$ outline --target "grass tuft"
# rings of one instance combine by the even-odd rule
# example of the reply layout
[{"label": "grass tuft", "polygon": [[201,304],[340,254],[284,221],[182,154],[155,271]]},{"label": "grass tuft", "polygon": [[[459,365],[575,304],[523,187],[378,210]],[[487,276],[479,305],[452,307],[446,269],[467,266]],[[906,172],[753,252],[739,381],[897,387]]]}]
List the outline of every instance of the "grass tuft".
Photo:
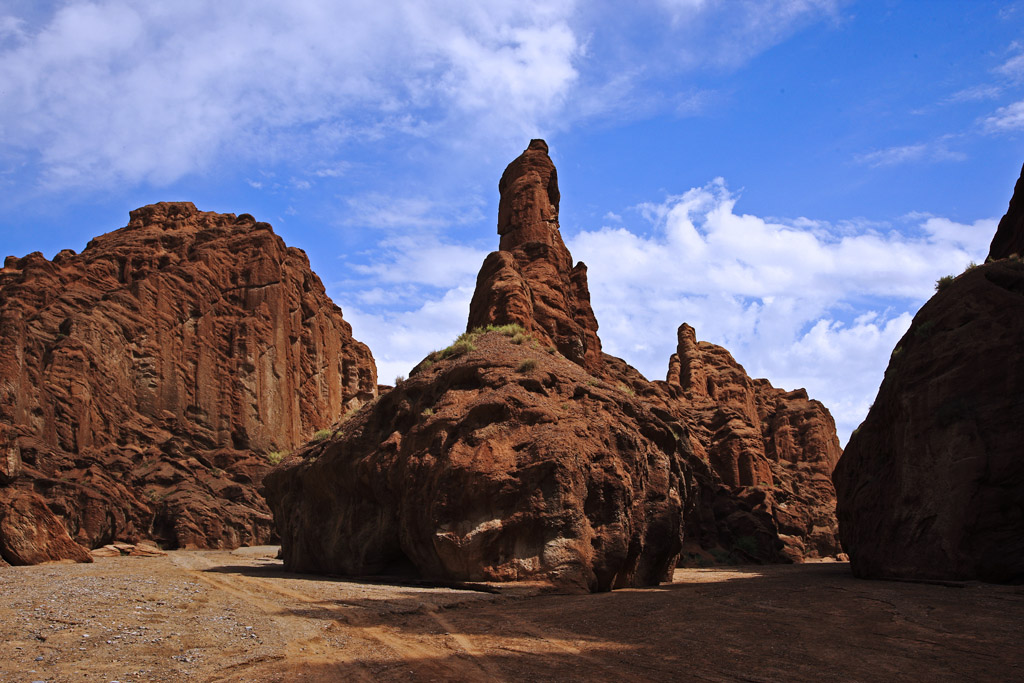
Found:
[{"label": "grass tuft", "polygon": [[532,358],[529,358],[522,361],[517,368],[517,373],[526,373],[530,372],[536,368],[538,363],[536,359]]}]

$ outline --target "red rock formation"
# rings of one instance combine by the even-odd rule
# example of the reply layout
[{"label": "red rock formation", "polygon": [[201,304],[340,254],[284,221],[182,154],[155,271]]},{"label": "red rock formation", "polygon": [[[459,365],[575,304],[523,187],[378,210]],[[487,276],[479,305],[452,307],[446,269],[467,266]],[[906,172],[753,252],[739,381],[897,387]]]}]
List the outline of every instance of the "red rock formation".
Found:
[{"label": "red rock formation", "polygon": [[519,324],[543,344],[552,345],[566,357],[594,373],[601,367],[601,346],[597,333],[598,325],[590,305],[586,266],[582,263],[572,266],[572,258],[561,237],[558,224],[559,196],[556,170],[548,155],[548,147],[544,141],[534,139],[523,154],[506,167],[499,183],[500,196],[498,222],[499,250],[488,255],[479,273],[466,331],[489,325]]},{"label": "red rock formation", "polygon": [[600,590],[657,583],[670,577],[680,551],[684,506],[693,499],[691,469],[703,467],[689,452],[684,427],[658,418],[643,402],[622,389],[594,379],[579,366],[531,341],[490,331],[459,347],[464,353],[423,364],[416,372],[343,425],[343,433],[332,440],[310,445],[266,476],[265,487],[281,536],[285,565],[289,570],[357,574],[400,571],[404,567],[430,577],[462,580],[547,580],[569,590]]},{"label": "red rock formation", "polygon": [[91,548],[116,540],[149,537],[171,546],[225,547],[264,542],[274,535],[269,511],[255,490],[268,466],[266,452],[290,450],[376,394],[375,368],[368,348],[357,342],[300,250],[286,247],[267,225],[249,216],[200,212],[190,203],[161,203],[132,211],[129,226],[94,239],[80,255],[65,249],[50,262],[37,252],[21,258],[8,257],[0,274],[0,484],[40,493],[78,542]]},{"label": "red rock formation", "polygon": [[877,397],[866,419],[854,433],[834,473],[841,537],[856,576],[871,578],[974,579],[999,582],[1024,582],[1024,461],[1021,444],[1021,427],[1024,423],[1024,354],[1020,351],[1024,332],[1024,262],[1005,258],[967,271],[942,289],[922,307],[894,351]]},{"label": "red rock formation", "polygon": [[[833,418],[819,401],[810,400],[803,389],[788,392],[774,387],[765,379],[751,379],[726,349],[707,342],[698,342],[693,328],[685,323],[679,329],[677,352],[670,359],[666,382],[657,384],[666,391],[665,407],[687,423],[694,452],[709,462],[728,495],[720,496],[718,522],[708,528],[721,527],[721,519],[736,514],[725,502],[731,497],[744,501],[741,506],[757,518],[741,524],[757,529],[757,533],[728,532],[728,525],[714,533],[724,537],[751,536],[763,539],[775,537],[782,541],[781,556],[795,561],[815,557],[834,556],[841,552],[835,518],[835,493],[829,476],[841,454]],[[771,543],[763,542],[757,559],[775,559]],[[727,545],[704,529],[704,544]]]},{"label": "red rock formation", "polygon": [[[669,382],[650,383],[624,361],[602,353],[582,262],[574,267],[558,231],[557,178],[544,141],[536,140],[502,174],[498,227],[501,249],[485,258],[471,305],[467,337],[428,357],[402,382],[363,410],[334,439],[309,446],[264,480],[280,533],[286,566],[291,570],[363,573],[390,571],[402,564],[433,578],[506,580],[540,578],[591,590],[655,583],[666,578],[680,554],[684,527],[699,548],[728,549],[737,560],[774,561],[837,553],[830,471],[840,450],[830,415],[801,391],[787,393],[750,378],[723,348],[697,343],[692,329],[684,325]],[[514,325],[508,341],[497,332],[473,332],[488,325]]]},{"label": "red rock formation", "polygon": [[70,538],[65,528],[49,509],[41,497],[33,492],[9,488],[0,488],[0,557],[9,564],[16,565],[36,564],[49,561],[72,560],[79,562],[93,562],[89,552]]},{"label": "red rock formation", "polygon": [[1006,213],[999,223],[990,247],[990,251],[987,260],[994,260],[1003,259],[1015,255],[1019,258],[1024,257],[1024,167],[1022,167],[1021,175],[1017,182]]}]

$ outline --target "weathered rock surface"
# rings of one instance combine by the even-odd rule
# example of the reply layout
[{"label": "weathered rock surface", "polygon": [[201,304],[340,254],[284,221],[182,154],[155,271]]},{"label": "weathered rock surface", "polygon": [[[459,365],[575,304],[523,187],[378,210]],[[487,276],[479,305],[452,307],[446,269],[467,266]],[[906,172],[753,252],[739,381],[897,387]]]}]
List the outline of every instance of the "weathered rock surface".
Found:
[{"label": "weathered rock surface", "polygon": [[1024,452],[1020,443],[1024,418],[1024,262],[1006,259],[970,269],[937,292],[921,309],[894,351],[877,397],[863,424],[855,431],[834,473],[841,537],[856,576],[872,578],[977,579],[998,582],[1024,581]]},{"label": "weathered rock surface", "polygon": [[567,589],[596,590],[655,584],[670,577],[681,549],[684,508],[693,498],[692,469],[703,465],[690,454],[684,426],[658,418],[641,400],[586,373],[582,368],[532,340],[491,332],[474,336],[471,350],[427,364],[343,425],[344,434],[305,449],[266,476],[265,487],[281,536],[285,567],[294,571],[364,574],[401,571],[403,564],[426,576],[460,580],[549,580]]},{"label": "weathered rock surface", "polygon": [[[432,353],[406,380],[363,409],[333,439],[308,447],[265,478],[266,491],[280,532],[286,566],[293,570],[365,574],[407,568],[433,578],[481,580],[544,579],[591,590],[658,583],[679,559],[685,533],[697,550],[722,550],[738,561],[783,561],[836,553],[834,495],[828,475],[840,449],[826,408],[800,391],[787,393],[750,378],[723,348],[697,344],[692,328],[681,327],[680,347],[668,382],[650,382],[622,360],[602,353],[582,262],[574,266],[559,233],[557,176],[545,143],[535,139],[501,176],[498,228],[501,249],[489,255],[481,268],[470,310],[467,335],[444,351]],[[476,333],[487,326],[519,326],[502,332]]]},{"label": "weathered rock surface", "polygon": [[61,522],[50,511],[41,497],[33,492],[8,488],[0,488],[0,555],[6,563],[13,565],[27,565],[50,561],[69,560],[80,562],[91,562],[92,558],[87,550],[72,540]]},{"label": "weathered rock surface", "polygon": [[[751,518],[741,521],[751,531],[729,535],[757,538],[755,555],[757,559],[774,560],[772,545],[785,557],[797,561],[807,558],[834,556],[841,552],[835,516],[835,494],[830,475],[842,452],[831,415],[821,402],[809,399],[803,388],[789,392],[773,387],[767,379],[752,379],[726,349],[710,343],[697,341],[695,329],[685,323],[679,327],[677,353],[671,357],[665,384],[658,383],[667,393],[667,407],[689,425],[693,452],[707,460],[729,494],[748,508]],[[717,517],[740,521],[734,511],[720,511]],[[782,547],[767,541],[774,538],[782,540]],[[704,545],[713,541],[707,536]]]},{"label": "weathered rock surface", "polygon": [[230,547],[267,542],[274,534],[270,512],[256,490],[268,467],[267,452],[290,450],[376,394],[375,367],[368,348],[357,342],[300,250],[287,247],[268,225],[249,216],[200,212],[191,203],[161,203],[132,211],[129,226],[93,239],[80,255],[65,249],[50,262],[37,252],[22,258],[8,257],[0,274],[0,485],[39,493],[77,542],[91,549],[119,539],[151,538],[169,547]]},{"label": "weathered rock surface", "polygon": [[1022,167],[1021,175],[1016,183],[1007,212],[998,224],[996,233],[990,246],[990,251],[987,260],[994,260],[1003,259],[1015,255],[1019,258],[1024,256],[1024,167]]},{"label": "weathered rock surface", "polygon": [[571,256],[560,235],[558,217],[560,196],[557,181],[557,174],[544,141],[534,139],[520,157],[508,165],[499,182],[500,199],[498,220],[499,250],[488,255],[480,271],[470,309],[467,331],[491,325],[518,324],[544,345],[552,345],[563,355],[593,373],[601,367],[601,345],[597,334],[598,324],[591,308],[586,266],[582,262],[573,266]]}]

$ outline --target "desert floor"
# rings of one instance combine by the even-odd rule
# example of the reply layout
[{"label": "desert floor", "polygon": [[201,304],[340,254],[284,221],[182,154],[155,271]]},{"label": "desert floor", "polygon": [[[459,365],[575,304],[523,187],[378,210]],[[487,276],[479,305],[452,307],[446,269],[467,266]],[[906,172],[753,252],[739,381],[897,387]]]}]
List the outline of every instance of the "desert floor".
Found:
[{"label": "desert floor", "polygon": [[177,551],[161,558],[105,557],[90,565],[60,564],[0,569],[0,681],[108,681],[577,680],[742,680],[747,681],[1024,680],[1024,586],[945,585],[857,580],[843,563],[677,570],[672,585],[592,595],[552,595],[539,586],[501,586],[496,593],[369,583],[284,572],[272,548],[247,548],[234,551]]}]

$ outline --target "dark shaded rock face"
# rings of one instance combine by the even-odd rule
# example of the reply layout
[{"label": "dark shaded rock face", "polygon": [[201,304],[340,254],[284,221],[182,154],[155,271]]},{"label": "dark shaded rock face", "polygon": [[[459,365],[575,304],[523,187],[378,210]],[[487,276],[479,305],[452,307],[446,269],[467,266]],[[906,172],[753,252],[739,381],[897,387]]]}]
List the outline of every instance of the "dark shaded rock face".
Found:
[{"label": "dark shaded rock face", "polygon": [[300,250],[286,247],[266,223],[257,223],[251,216],[200,212],[190,203],[161,203],[132,211],[129,226],[94,239],[80,255],[65,249],[50,262],[37,252],[22,258],[8,257],[0,274],[0,485],[38,492],[78,543],[88,547],[149,537],[171,547],[226,547],[265,542],[275,535],[269,510],[255,490],[269,466],[266,453],[293,448],[376,394],[375,365],[367,347],[357,342]]},{"label": "dark shaded rock face", "polygon": [[[363,574],[409,568],[432,578],[492,580],[543,579],[573,588],[595,590],[654,584],[669,577],[686,541],[698,552],[724,550],[740,561],[784,561],[837,553],[830,472],[840,450],[830,415],[801,391],[784,393],[762,380],[751,380],[723,348],[697,343],[692,329],[684,325],[668,382],[649,382],[622,360],[602,353],[582,262],[574,266],[557,230],[558,192],[555,170],[543,141],[535,140],[501,177],[499,215],[500,251],[488,255],[481,269],[471,306],[467,337],[422,362],[405,381],[359,412],[331,439],[305,448],[265,478],[265,487],[281,536],[286,567],[293,570]],[[508,327],[500,331],[472,332],[490,325]]]},{"label": "dark shaded rock face", "polygon": [[662,420],[635,397],[596,379],[562,356],[548,353],[539,343],[491,332],[474,336],[474,350],[418,368],[415,373],[343,425],[344,435],[308,448],[265,477],[265,488],[282,537],[285,564],[290,570],[366,574],[395,570],[404,563],[427,576],[464,580],[549,580],[569,590],[598,590],[655,584],[670,577],[681,549],[684,507],[693,497],[691,468],[703,466],[690,453],[681,425]]},{"label": "dark shaded rock face", "polygon": [[490,325],[518,324],[544,345],[553,345],[561,354],[592,372],[597,371],[601,364],[601,345],[597,333],[598,325],[590,305],[586,266],[582,263],[572,265],[572,258],[561,237],[558,224],[559,194],[556,171],[544,140],[532,140],[522,155],[508,165],[499,182],[500,197],[498,222],[499,250],[488,255],[480,271],[470,309],[467,331]]},{"label": "dark shaded rock face", "polygon": [[1024,582],[1024,453],[1021,443],[1024,408],[1024,262],[1006,258],[968,270],[939,291],[916,315],[910,329],[896,347],[875,401],[864,423],[855,431],[834,473],[841,537],[856,576],[872,578],[977,579],[996,582]]},{"label": "dark shaded rock face", "polygon": [[1024,167],[1022,167],[1021,175],[1016,184],[1007,212],[998,225],[996,233],[990,246],[990,251],[987,260],[995,260],[1007,258],[1015,255],[1019,258],[1024,257]]}]

